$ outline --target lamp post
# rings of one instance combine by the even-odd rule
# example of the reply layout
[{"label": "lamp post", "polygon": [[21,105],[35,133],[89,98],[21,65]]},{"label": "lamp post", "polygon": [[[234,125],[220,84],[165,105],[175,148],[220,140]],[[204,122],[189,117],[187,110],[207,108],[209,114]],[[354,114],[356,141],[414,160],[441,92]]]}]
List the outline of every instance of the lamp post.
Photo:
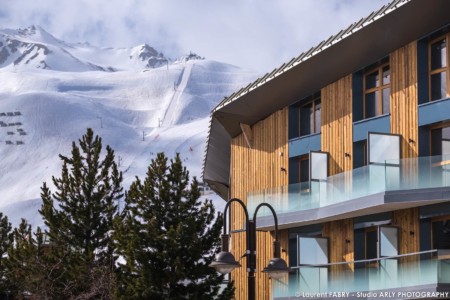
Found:
[{"label": "lamp post", "polygon": [[242,200],[234,198],[227,202],[224,210],[223,233],[221,237],[222,243],[221,252],[218,253],[210,266],[215,268],[219,273],[226,274],[241,266],[239,262],[236,261],[232,253],[229,252],[229,244],[230,234],[226,234],[226,216],[227,210],[231,203],[236,202],[240,204],[244,210],[246,221],[246,261],[248,276],[248,300],[255,300],[255,290],[256,248],[256,218],[258,210],[262,207],[265,206],[269,208],[273,214],[275,226],[275,239],[273,243],[274,251],[274,258],[272,258],[262,272],[268,273],[271,278],[279,279],[287,273],[289,272],[289,268],[284,260],[280,256],[280,243],[278,237],[278,221],[277,216],[272,206],[267,203],[261,203],[256,208],[252,220],[249,219],[248,211]]}]

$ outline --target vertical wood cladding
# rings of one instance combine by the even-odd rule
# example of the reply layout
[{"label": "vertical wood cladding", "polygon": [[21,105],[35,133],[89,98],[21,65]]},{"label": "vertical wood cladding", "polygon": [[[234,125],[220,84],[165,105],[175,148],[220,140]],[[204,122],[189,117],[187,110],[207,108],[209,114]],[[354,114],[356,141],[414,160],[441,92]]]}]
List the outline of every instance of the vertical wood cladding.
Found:
[{"label": "vertical wood cladding", "polygon": [[[353,219],[347,219],[341,220],[328,222],[323,224],[322,231],[322,236],[329,238],[329,259],[330,263],[340,262],[347,261],[354,261],[354,232]],[[336,271],[349,269],[353,269],[353,263],[348,265],[342,265],[332,266],[332,271]]]},{"label": "vertical wood cladding", "polygon": [[[352,131],[353,127],[352,112],[352,76],[349,75],[325,87],[321,91],[322,105],[322,118],[321,137],[322,151],[329,152],[329,174],[332,175],[353,169],[353,140]],[[330,262],[354,261],[353,240],[353,222],[351,218],[346,220],[334,221],[323,224],[322,235],[329,238],[330,251],[329,256]],[[340,266],[333,266],[332,270],[337,272],[343,269],[353,268],[353,265],[342,265]]]},{"label": "vertical wood cladding", "polygon": [[[251,127],[253,138],[252,148],[249,148],[243,133],[232,139],[231,146],[231,159],[230,172],[231,198],[238,198],[247,203],[246,197],[248,192],[261,190],[267,188],[288,185],[288,107],[274,113],[265,119],[255,124]],[[273,236],[269,233],[257,232],[257,245],[256,249],[257,257],[256,287],[257,299],[270,299],[271,293],[271,284],[267,274],[261,272],[273,256]],[[232,274],[236,290],[235,295],[236,299],[247,299],[247,281],[246,262],[244,257],[241,261],[242,267],[235,270]],[[233,233],[231,239],[231,249],[237,260],[246,252],[245,233]],[[231,230],[244,229],[245,216],[243,210],[238,204],[231,204]],[[280,236],[282,248],[287,250],[288,236],[286,231],[281,231]],[[287,259],[287,253],[282,253],[282,258]]]},{"label": "vertical wood cladding", "polygon": [[[391,133],[401,134],[401,158],[413,158],[418,156],[418,91],[417,50],[417,42],[415,41],[389,54],[390,56],[391,80],[391,97],[390,101],[391,121]],[[420,251],[419,232],[419,209],[416,208],[393,211],[392,222],[393,225],[399,226],[399,250],[400,254],[415,252]],[[403,180],[414,180],[407,175],[418,173],[417,162],[412,161],[404,165]]]},{"label": "vertical wood cladding", "polygon": [[392,224],[399,227],[399,250],[400,254],[405,254],[413,252],[420,252],[419,229],[419,208],[411,208],[408,209],[393,211],[392,216]]},{"label": "vertical wood cladding", "polygon": [[402,148],[402,158],[412,158],[418,156],[418,92],[417,88],[418,84],[417,65],[417,42],[415,41],[395,51],[390,54],[391,86],[391,94],[390,105],[391,119],[390,121],[391,133],[401,134],[402,138],[401,146]]},{"label": "vertical wood cladding", "polygon": [[325,87],[321,90],[322,108],[322,118],[321,137],[322,151],[329,152],[329,174],[332,175],[345,171],[351,170],[353,165],[352,159],[353,155],[353,143],[352,130],[353,126],[352,115],[352,76],[349,75]]}]

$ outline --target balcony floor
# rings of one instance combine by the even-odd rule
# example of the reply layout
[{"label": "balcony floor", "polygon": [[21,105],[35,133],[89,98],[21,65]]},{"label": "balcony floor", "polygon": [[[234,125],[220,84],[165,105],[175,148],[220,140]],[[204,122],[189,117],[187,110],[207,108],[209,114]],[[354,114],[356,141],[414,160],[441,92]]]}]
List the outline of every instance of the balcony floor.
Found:
[{"label": "balcony floor", "polygon": [[[440,203],[450,201],[450,187],[441,187],[437,188],[432,188],[392,191],[387,191],[342,202],[333,204],[323,207],[283,213],[278,213],[278,220],[279,228],[283,229],[344,219],[373,214],[409,208]],[[257,218],[256,225],[258,229],[267,230],[274,230],[274,221],[272,216],[263,216]]]}]

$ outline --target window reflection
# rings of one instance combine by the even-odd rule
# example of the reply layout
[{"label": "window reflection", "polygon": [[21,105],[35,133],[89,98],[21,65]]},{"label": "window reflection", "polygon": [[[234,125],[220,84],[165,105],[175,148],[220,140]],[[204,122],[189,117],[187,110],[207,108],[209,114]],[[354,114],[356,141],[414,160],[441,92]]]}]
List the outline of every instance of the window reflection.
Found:
[{"label": "window reflection", "polygon": [[438,39],[431,42],[429,47],[430,55],[430,62],[429,60],[430,67],[429,80],[430,88],[430,92],[429,96],[431,101],[446,98],[447,96],[447,75],[448,71],[447,62],[447,37],[442,37]]},{"label": "window reflection", "polygon": [[390,70],[389,65],[386,64],[378,67],[374,70],[367,72],[364,77],[364,118],[369,118],[384,114],[390,113]]}]

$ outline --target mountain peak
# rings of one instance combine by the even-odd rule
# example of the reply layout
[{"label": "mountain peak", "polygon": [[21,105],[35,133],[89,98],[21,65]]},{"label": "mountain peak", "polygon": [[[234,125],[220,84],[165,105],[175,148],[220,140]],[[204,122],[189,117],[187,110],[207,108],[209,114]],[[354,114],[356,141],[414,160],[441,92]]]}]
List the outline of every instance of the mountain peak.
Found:
[{"label": "mountain peak", "polygon": [[180,57],[177,61],[180,62],[185,62],[193,60],[203,60],[206,58],[201,56],[191,51],[190,52],[190,53],[186,55]]},{"label": "mountain peak", "polygon": [[24,29],[19,28],[18,30],[17,28],[17,32],[19,35],[26,36],[31,36],[36,34],[36,29],[38,28],[34,25],[32,25]]},{"label": "mountain peak", "polygon": [[130,60],[134,60],[136,61],[143,62],[145,67],[150,68],[154,68],[163,65],[167,64],[169,60],[161,53],[160,53],[152,47],[147,44],[143,44],[132,48],[130,56]]},{"label": "mountain peak", "polygon": [[44,29],[40,26],[36,25],[32,25],[28,27],[23,29],[20,28],[16,30],[16,37],[19,38],[31,39],[32,41],[47,44],[62,44],[63,42],[58,39]]}]

